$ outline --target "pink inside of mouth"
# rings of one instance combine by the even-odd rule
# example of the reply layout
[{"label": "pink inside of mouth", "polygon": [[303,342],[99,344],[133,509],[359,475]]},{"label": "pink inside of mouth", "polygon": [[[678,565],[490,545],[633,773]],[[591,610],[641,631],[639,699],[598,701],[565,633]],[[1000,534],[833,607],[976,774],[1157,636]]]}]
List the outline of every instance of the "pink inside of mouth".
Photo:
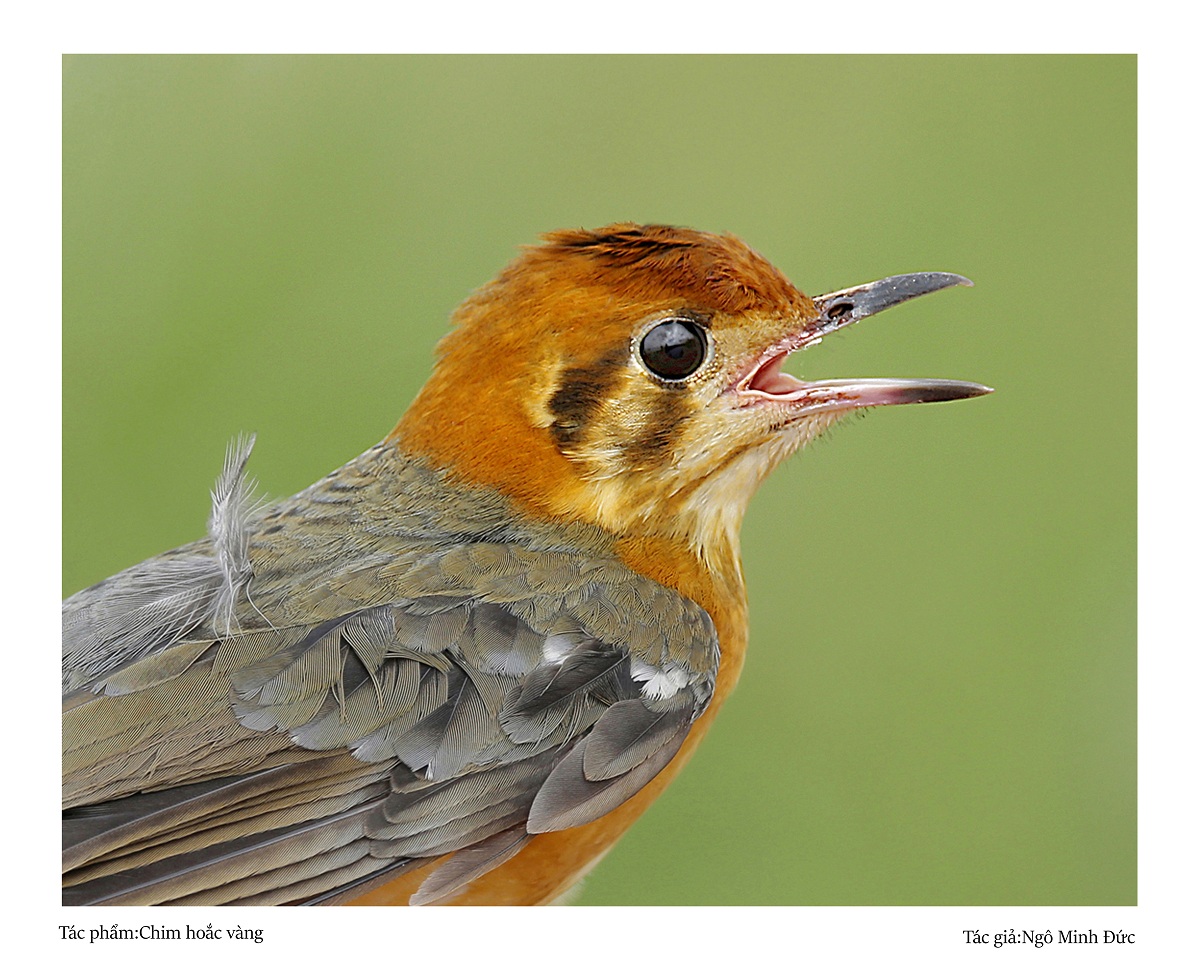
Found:
[{"label": "pink inside of mouth", "polygon": [[757,370],[746,385],[748,390],[775,396],[791,394],[804,387],[804,383],[781,369],[789,353],[783,352],[769,360]]}]

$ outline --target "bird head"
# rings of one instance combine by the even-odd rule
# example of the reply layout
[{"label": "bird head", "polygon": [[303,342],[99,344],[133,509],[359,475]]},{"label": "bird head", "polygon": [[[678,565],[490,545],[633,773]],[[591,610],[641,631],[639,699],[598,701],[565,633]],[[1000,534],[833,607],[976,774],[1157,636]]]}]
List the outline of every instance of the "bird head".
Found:
[{"label": "bird head", "polygon": [[867,407],[952,400],[991,392],[979,384],[945,380],[799,380],[780,369],[786,357],[855,321],[917,296],[970,281],[950,273],[910,273],[810,299],[740,239],[679,228],[617,224],[602,229],[554,232],[522,255],[457,309],[432,376],[396,430],[401,446],[467,481],[497,488],[536,516],[589,522],[618,535],[682,537],[700,554],[735,550],[746,503],[774,466],[850,412]]}]

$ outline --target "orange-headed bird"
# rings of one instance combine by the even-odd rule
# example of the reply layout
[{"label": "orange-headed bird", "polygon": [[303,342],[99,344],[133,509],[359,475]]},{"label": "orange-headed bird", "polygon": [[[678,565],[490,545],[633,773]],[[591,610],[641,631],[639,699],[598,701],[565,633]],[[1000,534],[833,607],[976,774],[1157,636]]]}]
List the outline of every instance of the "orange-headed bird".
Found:
[{"label": "orange-headed bird", "polygon": [[740,674],[747,640],[747,609],[737,538],[747,501],[774,466],[845,415],[863,407],[954,400],[990,392],[979,384],[946,380],[798,380],[781,369],[786,356],[857,320],[914,297],[969,281],[948,272],[896,276],[811,299],[735,236],[627,223],[548,234],[458,308],[432,375],[400,423],[383,441],[302,492],[266,508],[257,502],[245,470],[250,442],[234,443],[213,493],[207,537],[145,561],[67,599],[63,605],[63,894],[65,904],[550,903],[570,889],[649,805],[691,755]]}]

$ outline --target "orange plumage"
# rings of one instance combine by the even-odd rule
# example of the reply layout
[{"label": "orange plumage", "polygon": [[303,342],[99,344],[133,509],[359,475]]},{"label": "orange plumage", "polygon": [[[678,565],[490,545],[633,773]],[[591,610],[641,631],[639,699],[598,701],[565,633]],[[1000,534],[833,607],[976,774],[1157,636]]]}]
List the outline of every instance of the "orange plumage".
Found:
[{"label": "orange plumage", "polygon": [[786,356],[833,331],[903,300],[967,281],[953,274],[912,274],[810,299],[739,239],[671,227],[618,224],[598,230],[551,233],[460,306],[430,379],[391,436],[307,490],[266,510],[254,509],[244,475],[248,445],[232,451],[215,493],[209,538],[150,560],[64,601],[64,901],[83,903],[547,903],[565,894],[661,792],[696,748],[740,674],[748,633],[737,535],[748,498],[774,466],[847,412],[866,406],[950,400],[988,392],[977,384],[936,380],[797,380],[780,369]]}]

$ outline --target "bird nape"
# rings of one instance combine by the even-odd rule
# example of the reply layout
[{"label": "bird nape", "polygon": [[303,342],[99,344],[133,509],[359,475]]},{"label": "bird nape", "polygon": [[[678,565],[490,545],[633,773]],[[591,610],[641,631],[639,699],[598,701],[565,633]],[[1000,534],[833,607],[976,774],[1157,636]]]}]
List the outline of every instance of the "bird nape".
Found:
[{"label": "bird nape", "polygon": [[147,560],[67,599],[63,605],[63,899],[68,904],[548,903],[574,885],[648,806],[692,754],[740,673],[748,633],[737,537],[748,499],[776,464],[855,408],[963,399],[990,392],[979,384],[948,380],[800,380],[781,370],[786,357],[846,325],[914,297],[970,281],[949,273],[909,273],[810,299],[739,239],[680,228],[620,224],[550,233],[460,306],[429,381],[390,436],[306,490],[265,508],[257,504],[245,469],[252,441],[235,443],[215,488],[207,537]]}]

